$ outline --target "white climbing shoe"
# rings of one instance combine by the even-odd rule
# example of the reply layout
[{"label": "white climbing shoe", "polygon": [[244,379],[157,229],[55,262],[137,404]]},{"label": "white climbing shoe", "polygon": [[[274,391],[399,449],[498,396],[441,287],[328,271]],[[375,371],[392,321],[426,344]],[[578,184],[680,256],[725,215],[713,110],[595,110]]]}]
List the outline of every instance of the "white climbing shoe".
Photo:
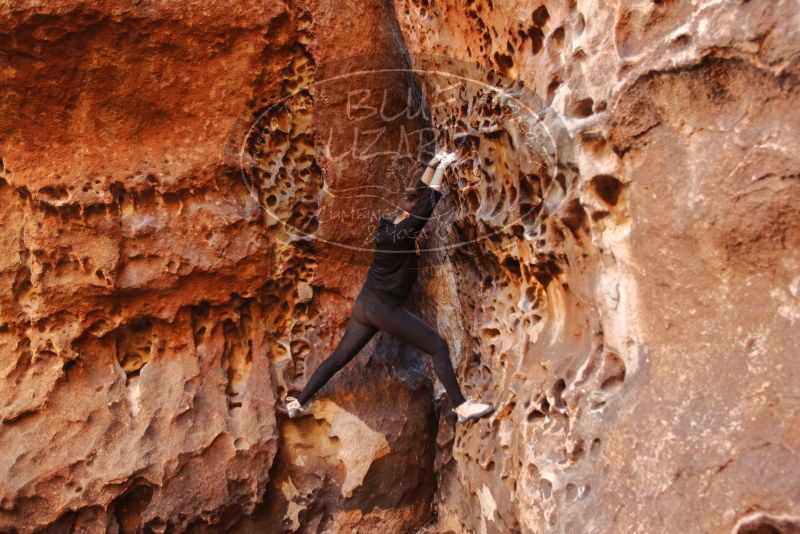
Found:
[{"label": "white climbing shoe", "polygon": [[297,398],[289,396],[285,397],[285,408],[288,415],[290,419],[295,419],[299,417],[305,413],[304,409]]},{"label": "white climbing shoe", "polygon": [[470,396],[464,402],[452,410],[457,414],[459,422],[465,422],[483,417],[494,411],[494,407],[490,404],[476,402]]}]

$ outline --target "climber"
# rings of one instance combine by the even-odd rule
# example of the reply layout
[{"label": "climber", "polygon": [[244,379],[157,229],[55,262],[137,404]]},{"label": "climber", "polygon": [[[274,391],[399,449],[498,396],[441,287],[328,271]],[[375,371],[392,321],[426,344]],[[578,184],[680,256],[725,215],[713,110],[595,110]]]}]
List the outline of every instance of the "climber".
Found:
[{"label": "climber", "polygon": [[286,396],[285,409],[290,418],[296,418],[307,411],[304,407],[321,387],[362,349],[379,329],[431,355],[436,374],[443,385],[460,423],[489,415],[494,409],[492,405],[476,402],[471,397],[464,399],[450,360],[447,342],[422,320],[402,306],[417,276],[417,258],[419,251],[416,239],[442,195],[440,190],[445,170],[457,160],[457,154],[440,151],[430,161],[426,169],[414,188],[406,191],[399,204],[400,212],[380,218],[374,237],[376,247],[366,281],[355,301],[351,316],[344,333],[333,353],[319,365],[298,397]]}]

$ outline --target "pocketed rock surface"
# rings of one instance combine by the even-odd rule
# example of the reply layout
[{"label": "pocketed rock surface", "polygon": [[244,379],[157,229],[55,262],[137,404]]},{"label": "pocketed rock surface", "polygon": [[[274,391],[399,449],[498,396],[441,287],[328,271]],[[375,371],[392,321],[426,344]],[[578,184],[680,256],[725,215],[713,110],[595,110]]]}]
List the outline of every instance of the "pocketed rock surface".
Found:
[{"label": "pocketed rock surface", "polygon": [[[258,532],[437,532],[512,533],[797,532],[800,528],[800,181],[800,7],[793,1],[608,2],[487,0],[305,1],[278,3],[228,0],[157,2],[21,0],[0,8],[0,532]],[[381,333],[319,394],[306,418],[289,421],[278,407],[286,393],[297,393],[343,332],[369,258],[370,230],[402,188],[416,181],[431,125],[439,143],[472,159],[447,176],[448,190],[438,209],[447,232],[426,231],[424,263],[411,306],[447,338],[464,393],[496,404],[493,416],[466,426],[455,425],[447,401],[436,401],[427,357]],[[540,111],[553,143],[521,142],[519,127],[478,83],[443,99],[436,71],[453,72],[468,64],[481,83],[502,87]],[[419,107],[421,90],[433,106],[431,119],[399,109]],[[415,80],[402,72],[410,63],[427,71]]]},{"label": "pocketed rock surface", "polygon": [[[320,193],[324,162],[315,160],[316,132],[348,127],[336,99],[316,103],[315,66],[329,64],[342,47],[394,51],[399,30],[390,8],[382,3],[282,5],[268,2],[85,2],[75,1],[5,3],[0,9],[0,172],[0,423],[0,532],[269,532],[343,529],[358,523],[408,529],[427,520],[432,492],[435,420],[431,389],[420,355],[387,338],[378,338],[318,397],[313,416],[292,423],[276,408],[287,393],[298,393],[308,375],[339,339],[364,272],[364,262],[313,253],[313,244],[295,235],[312,229],[323,235],[354,235],[354,224],[319,213],[336,202]],[[329,179],[342,187],[384,179],[386,162],[344,166]],[[405,94],[407,78],[388,75],[369,81]],[[387,31],[366,43],[351,22],[357,15],[360,23]]]},{"label": "pocketed rock surface", "polygon": [[[483,158],[480,174],[459,173],[462,188],[448,196],[462,233],[495,230],[497,235],[466,246],[426,289],[428,312],[448,322],[457,309],[461,329],[449,339],[461,346],[459,373],[473,395],[496,403],[495,416],[465,429],[442,424],[437,441],[438,528],[441,532],[616,533],[796,532],[800,527],[799,397],[800,287],[800,40],[800,6],[795,2],[625,2],[477,0],[402,1],[396,5],[407,44],[425,70],[448,70],[454,59],[479,63],[492,82],[556,112],[566,133],[554,135],[570,147],[554,166],[532,165],[513,125],[472,91],[463,91],[434,111],[434,123],[453,134],[489,130],[469,147]],[[425,88],[432,99],[444,84]]]}]

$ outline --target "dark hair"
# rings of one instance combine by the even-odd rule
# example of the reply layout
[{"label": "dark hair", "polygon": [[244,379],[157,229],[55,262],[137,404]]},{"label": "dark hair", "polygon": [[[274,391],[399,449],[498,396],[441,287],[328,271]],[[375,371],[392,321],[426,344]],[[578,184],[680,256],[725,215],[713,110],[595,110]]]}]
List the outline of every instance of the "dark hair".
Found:
[{"label": "dark hair", "polygon": [[398,202],[398,205],[400,209],[410,212],[419,199],[421,194],[419,190],[415,189],[406,189],[402,194]]}]

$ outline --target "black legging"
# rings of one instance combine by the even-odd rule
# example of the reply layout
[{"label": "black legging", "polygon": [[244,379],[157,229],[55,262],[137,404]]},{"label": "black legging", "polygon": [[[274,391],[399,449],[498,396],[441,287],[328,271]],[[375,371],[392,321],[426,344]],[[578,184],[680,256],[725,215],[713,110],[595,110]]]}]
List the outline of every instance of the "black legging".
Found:
[{"label": "black legging", "polygon": [[325,385],[336,372],[343,367],[362,349],[378,330],[384,331],[429,354],[432,358],[435,371],[453,405],[457,406],[465,400],[460,389],[449,356],[448,344],[439,334],[419,318],[401,306],[394,306],[384,302],[368,290],[362,290],[355,301],[351,317],[342,338],[332,354],[319,365],[310,378],[298,399],[301,404],[305,405],[321,387]]}]

